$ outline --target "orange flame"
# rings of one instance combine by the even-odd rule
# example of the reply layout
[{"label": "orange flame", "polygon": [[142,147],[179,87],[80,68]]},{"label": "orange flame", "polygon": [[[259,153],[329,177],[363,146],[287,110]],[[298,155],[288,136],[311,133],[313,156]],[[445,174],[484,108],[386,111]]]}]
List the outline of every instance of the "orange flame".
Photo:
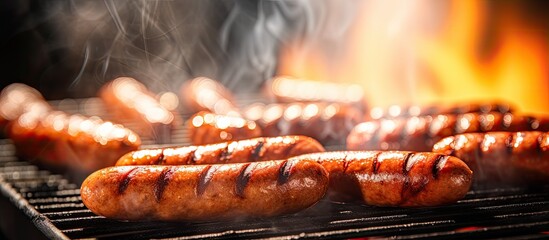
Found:
[{"label": "orange flame", "polygon": [[[387,106],[393,104],[414,104],[449,103],[468,101],[503,100],[515,105],[520,111],[530,113],[549,113],[549,65],[547,29],[540,30],[520,17],[514,8],[503,8],[501,17],[495,20],[486,18],[491,8],[485,2],[473,1],[451,1],[449,6],[442,6],[434,1],[417,1],[413,6],[405,1],[391,0],[371,3],[363,7],[347,41],[346,52],[337,61],[331,60],[323,50],[327,47],[313,47],[311,51],[305,52],[292,46],[282,49],[278,74],[288,75],[315,80],[343,81],[361,84],[369,101],[371,106]],[[439,26],[425,26],[425,17],[431,22],[434,15],[443,17],[434,21],[444,23]],[[488,36],[492,40],[485,45]],[[488,26],[488,20],[492,20],[492,24]]]}]

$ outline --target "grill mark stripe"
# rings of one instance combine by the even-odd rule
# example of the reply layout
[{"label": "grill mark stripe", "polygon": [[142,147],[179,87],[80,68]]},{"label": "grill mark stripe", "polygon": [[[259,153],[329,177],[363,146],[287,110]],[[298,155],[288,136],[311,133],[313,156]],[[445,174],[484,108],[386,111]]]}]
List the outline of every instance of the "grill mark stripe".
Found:
[{"label": "grill mark stripe", "polygon": [[407,153],[406,157],[405,157],[403,165],[402,172],[404,175],[408,176],[409,170],[408,172],[408,167],[407,167],[409,159],[414,155],[416,154],[412,152],[409,153]]},{"label": "grill mark stripe", "polygon": [[278,173],[277,184],[280,185],[285,184],[289,179],[293,165],[294,164],[289,163],[288,160],[286,160],[280,165]]},{"label": "grill mark stripe", "polygon": [[511,155],[513,151],[514,147],[514,134],[510,133],[509,133],[505,140],[506,153],[509,155]]},{"label": "grill mark stripe", "polygon": [[379,170],[380,164],[378,160],[379,156],[383,153],[380,151],[378,151],[375,155],[372,162],[373,166],[372,165],[373,171],[374,172],[372,173],[377,174]]},{"label": "grill mark stripe", "polygon": [[432,169],[432,174],[435,179],[439,178],[438,177],[438,174],[442,167],[438,165],[442,163],[440,162],[444,162],[445,163],[450,156],[438,154],[435,160],[436,161],[433,161]]},{"label": "grill mark stripe", "polygon": [[260,157],[260,153],[263,147],[265,142],[263,140],[259,140],[255,146],[254,147],[251,155],[251,159],[254,161],[258,161]]},{"label": "grill mark stripe", "polygon": [[123,175],[120,182],[118,186],[118,194],[122,194],[127,188],[130,182],[134,175],[134,172],[140,167],[134,167]]},{"label": "grill mark stripe", "polygon": [[244,192],[247,186],[251,176],[251,170],[248,170],[249,167],[255,165],[251,163],[247,163],[244,167],[241,168],[238,176],[236,180],[235,191],[236,195],[241,198],[244,198]]},{"label": "grill mark stripe", "polygon": [[162,149],[162,150],[159,155],[157,159],[154,164],[157,165],[163,165],[165,162],[165,157],[164,153],[165,149]]},{"label": "grill mark stripe", "polygon": [[230,160],[230,156],[232,155],[232,151],[229,149],[229,145],[233,142],[226,144],[225,148],[222,149],[220,155],[220,159],[219,157],[220,162],[225,163],[229,160]]},{"label": "grill mark stripe", "polygon": [[192,164],[196,163],[196,156],[195,154],[198,149],[197,147],[196,149],[190,152],[187,157],[187,164]]},{"label": "grill mark stripe", "polygon": [[196,196],[200,196],[204,193],[212,178],[214,173],[218,170],[218,165],[207,165],[201,172],[199,175],[199,180],[196,187]]},{"label": "grill mark stripe", "polygon": [[167,186],[173,175],[175,171],[176,170],[172,167],[165,167],[167,168],[163,169],[156,182],[154,191],[155,195],[155,200],[159,203],[161,199],[166,186]]}]

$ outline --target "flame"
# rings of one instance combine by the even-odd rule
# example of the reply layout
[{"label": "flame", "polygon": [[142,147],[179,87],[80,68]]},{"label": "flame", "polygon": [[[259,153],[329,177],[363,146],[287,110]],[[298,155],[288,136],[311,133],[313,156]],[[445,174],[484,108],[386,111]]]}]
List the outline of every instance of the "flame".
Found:
[{"label": "flame", "polygon": [[[304,48],[291,44],[282,49],[278,73],[282,75],[291,75],[309,80],[359,83],[363,88],[371,106],[380,106],[384,107],[394,104],[412,104],[453,103],[467,101],[506,101],[516,106],[519,111],[530,113],[549,113],[549,64],[547,31],[524,19],[512,4],[501,7],[499,17],[492,19],[488,18],[492,6],[483,1],[450,1],[446,6],[436,1],[418,1],[413,4],[400,0],[370,2],[362,5],[355,23],[351,28],[349,38],[344,40],[347,47],[344,53],[335,61],[325,52],[326,46],[311,46]],[[431,25],[425,23],[436,23]]]}]

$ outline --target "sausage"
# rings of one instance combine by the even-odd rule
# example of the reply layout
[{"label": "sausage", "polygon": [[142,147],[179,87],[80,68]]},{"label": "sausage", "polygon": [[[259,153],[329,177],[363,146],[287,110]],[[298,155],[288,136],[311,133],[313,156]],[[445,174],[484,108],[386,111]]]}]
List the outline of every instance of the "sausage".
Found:
[{"label": "sausage", "polygon": [[311,103],[270,104],[266,105],[261,103],[252,105],[243,110],[244,115],[247,119],[255,121],[262,129],[264,136],[297,135],[304,135],[314,138],[325,145],[341,145],[345,143],[345,139],[353,127],[363,120],[361,112],[355,108],[347,104],[310,102]]},{"label": "sausage", "polygon": [[118,166],[102,169],[90,175],[81,185],[81,195],[83,203],[93,212],[108,218],[137,221],[151,220],[172,221],[190,221],[231,219],[243,217],[268,217],[294,213],[312,206],[324,196],[328,183],[328,176],[326,170],[316,162],[310,161],[278,160],[261,162],[208,165],[150,166]]},{"label": "sausage", "polygon": [[499,102],[491,102],[487,103],[475,103],[453,104],[448,106],[434,105],[429,105],[423,106],[417,105],[405,106],[393,105],[386,108],[376,107],[370,109],[369,114],[365,119],[403,118],[447,114],[483,113],[490,113],[494,112],[499,113],[509,113],[513,111],[513,107],[509,103]]},{"label": "sausage", "polygon": [[289,159],[292,160],[310,160],[317,161],[328,171],[330,179],[329,190],[331,197],[339,200],[360,199],[366,204],[378,206],[405,207],[435,206],[453,203],[463,198],[470,188],[472,180],[472,172],[464,162],[455,157],[427,152],[383,151],[338,151],[330,152],[306,154]]},{"label": "sausage", "polygon": [[434,145],[433,150],[435,152],[452,155],[462,159],[475,173],[474,179],[475,185],[480,187],[500,184],[511,185],[549,183],[549,133],[538,131],[525,131],[523,132],[503,132],[473,133],[461,134],[444,138]]},{"label": "sausage", "polygon": [[50,105],[45,100],[41,94],[35,89],[27,85],[20,83],[14,83],[5,87],[0,93],[0,136],[5,133],[10,122],[15,120],[24,113],[29,111],[43,113],[47,112],[52,110]]},{"label": "sausage", "polygon": [[238,107],[236,105],[232,92],[225,87],[219,82],[209,78],[203,77],[197,77],[183,84],[180,91],[183,104],[193,112],[204,111],[208,111],[217,114],[223,115],[240,116]]},{"label": "sausage", "polygon": [[216,144],[170,148],[143,149],[131,152],[126,154],[119,159],[116,164],[117,166],[126,165],[160,165],[205,164],[236,163],[284,159],[306,153],[321,152],[325,151],[323,146],[315,140],[311,138],[303,136],[284,136],[282,137],[263,138],[265,137],[244,140],[220,143]]},{"label": "sausage", "polygon": [[66,170],[76,170],[87,174],[101,168],[114,165],[117,159],[126,153],[137,149],[141,145],[141,140],[137,134],[121,125],[114,124],[96,117],[85,117],[81,115],[72,115],[59,111],[53,111],[48,113],[28,112],[20,116],[10,127],[8,132],[9,136],[16,148],[16,154],[23,158],[53,169]]},{"label": "sausage", "polygon": [[457,115],[449,114],[444,114],[433,116],[425,116],[406,118],[373,120],[364,122],[357,125],[352,129],[347,138],[347,150],[394,150],[417,151],[431,151],[433,145],[441,139],[445,137],[463,133],[498,131],[529,131],[534,130],[545,131],[549,131],[549,118],[545,117],[535,117],[505,113],[491,113],[485,114],[471,113]]},{"label": "sausage", "polygon": [[117,121],[134,123],[127,126],[142,136],[152,137],[156,142],[163,143],[170,142],[171,132],[175,125],[182,124],[178,116],[166,108],[146,86],[135,79],[127,77],[119,77],[108,83],[101,88],[99,92],[99,96],[103,101],[106,108],[113,116],[112,120],[116,119]]},{"label": "sausage", "polygon": [[288,76],[277,76],[267,82],[266,86],[266,90],[269,95],[273,95],[277,101],[282,103],[309,102],[320,102],[335,103],[349,105],[357,109],[363,114],[367,112],[368,107],[365,98],[364,92],[361,86],[357,84],[348,84],[331,82],[311,81]]},{"label": "sausage", "polygon": [[196,145],[216,143],[234,140],[239,140],[259,137],[263,134],[261,130],[254,121],[250,121],[240,117],[216,114],[206,111],[202,111],[193,115],[188,122],[187,126],[191,143]]}]

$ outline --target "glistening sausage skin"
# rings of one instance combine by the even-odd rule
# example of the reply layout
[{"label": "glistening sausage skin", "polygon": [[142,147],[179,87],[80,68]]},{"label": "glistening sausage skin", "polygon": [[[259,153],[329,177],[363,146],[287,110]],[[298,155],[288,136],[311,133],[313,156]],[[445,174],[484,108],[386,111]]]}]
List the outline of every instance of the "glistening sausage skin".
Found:
[{"label": "glistening sausage skin", "polygon": [[455,157],[433,153],[425,152],[383,151],[354,151],[345,152],[329,152],[308,154],[299,156],[291,159],[318,161],[330,174],[330,195],[340,199],[344,196],[348,199],[362,199],[366,204],[379,206],[406,207],[435,206],[453,203],[463,198],[470,188],[472,180],[472,172],[464,162]]},{"label": "glistening sausage skin", "polygon": [[162,148],[137,150],[126,154],[117,161],[116,165],[175,165],[206,164],[234,163],[286,159],[290,157],[308,153],[321,152],[325,151],[323,146],[318,142],[310,137],[302,136],[282,136],[280,137],[265,137],[236,141],[205,145],[179,147],[175,148]]},{"label": "glistening sausage skin", "polygon": [[526,131],[524,132],[498,132],[461,134],[445,138],[434,145],[432,151],[455,156],[466,162],[475,173],[474,179],[476,185],[513,184],[549,183],[549,133],[537,131]]},{"label": "glistening sausage skin", "polygon": [[111,219],[131,220],[193,221],[226,219],[249,216],[258,217],[267,217],[294,213],[311,206],[323,197],[328,185],[328,176],[326,170],[319,164],[313,161],[278,160],[260,162],[212,165],[148,166],[118,166],[102,169],[90,175],[83,183],[81,189],[82,202],[93,212]]}]

